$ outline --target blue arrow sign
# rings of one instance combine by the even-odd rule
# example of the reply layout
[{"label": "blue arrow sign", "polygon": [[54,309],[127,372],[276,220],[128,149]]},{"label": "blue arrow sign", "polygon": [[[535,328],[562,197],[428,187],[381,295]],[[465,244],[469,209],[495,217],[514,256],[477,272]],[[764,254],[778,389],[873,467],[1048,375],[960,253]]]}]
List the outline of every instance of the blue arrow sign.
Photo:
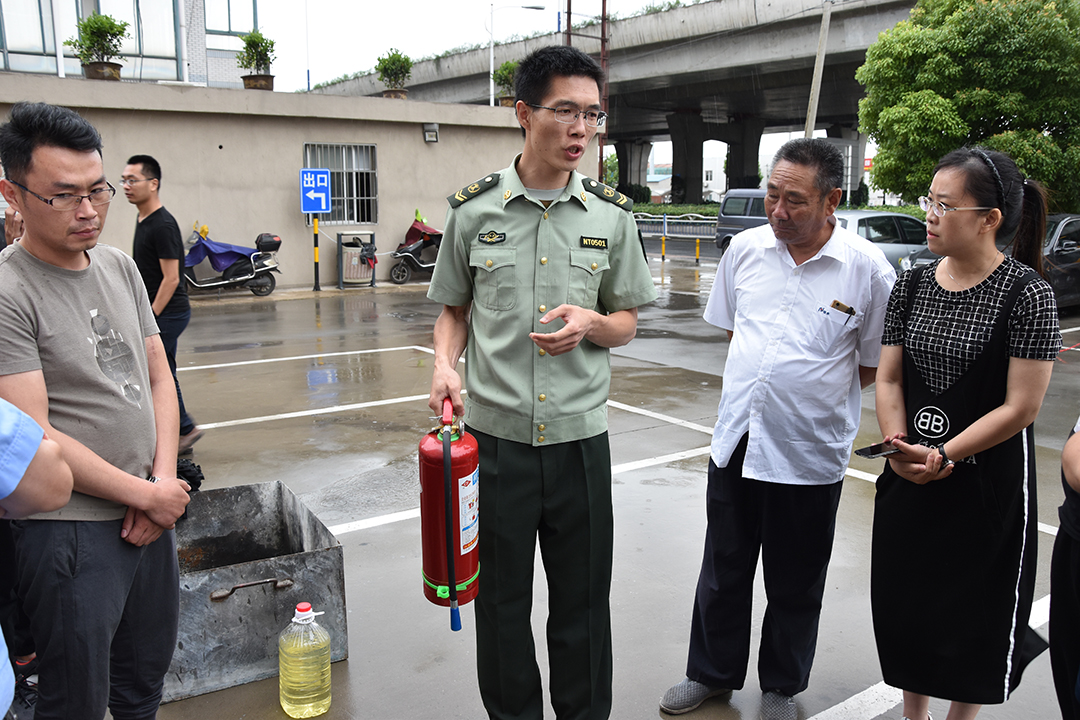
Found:
[{"label": "blue arrow sign", "polygon": [[330,185],[330,169],[305,168],[300,170],[301,213],[329,213],[331,208]]}]

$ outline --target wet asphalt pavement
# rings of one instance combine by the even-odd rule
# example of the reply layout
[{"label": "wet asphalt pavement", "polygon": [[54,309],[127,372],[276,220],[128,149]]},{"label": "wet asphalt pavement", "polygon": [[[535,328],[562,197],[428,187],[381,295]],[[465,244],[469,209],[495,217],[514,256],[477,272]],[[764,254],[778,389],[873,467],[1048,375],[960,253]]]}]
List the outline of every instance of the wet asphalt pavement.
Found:
[{"label": "wet asphalt pavement", "polygon": [[[418,507],[416,445],[433,423],[426,402],[431,370],[431,333],[440,308],[426,300],[423,285],[393,286],[387,282],[374,289],[280,291],[261,299],[245,293],[197,297],[190,326],[180,339],[180,379],[187,407],[207,433],[193,452],[210,488],[280,479],[328,526],[338,528],[343,549],[351,658],[333,666],[333,703],[326,718],[485,718],[475,684],[472,606],[462,608],[463,632],[450,633],[446,611],[426,602],[421,591],[419,519],[408,519],[345,532],[340,526]],[[715,258],[694,265],[692,243],[669,250],[666,263],[650,257],[661,298],[641,310],[637,339],[612,353],[612,389],[609,410],[614,477],[615,563],[612,594],[615,698],[612,718],[662,718],[656,703],[666,688],[683,677],[689,619],[704,533],[707,454],[727,346],[722,333],[700,319],[713,277]],[[900,718],[896,692],[882,686],[869,618],[869,554],[874,485],[881,461],[856,460],[844,487],[814,669],[809,689],[797,697],[800,719]],[[1050,555],[1061,495],[1058,472],[1061,447],[1080,410],[1080,353],[1066,350],[1057,365],[1036,431],[1039,466],[1039,570],[1036,599],[1048,596]],[[278,705],[276,678],[162,706],[162,720],[217,718],[286,718]],[[1006,705],[985,707],[980,719],[1059,718],[1046,653],[1030,666],[1018,691]],[[756,719],[760,698],[753,666],[744,689],[725,699],[710,700],[686,718]],[[864,393],[860,445],[878,441],[872,390]],[[546,595],[538,562],[534,630],[542,653]],[[755,647],[765,602],[759,576],[755,607]],[[1080,316],[1064,316],[1062,327],[1080,329]],[[931,710],[944,719],[947,705],[935,701]],[[1066,347],[1080,341],[1077,333],[1066,333]]]}]

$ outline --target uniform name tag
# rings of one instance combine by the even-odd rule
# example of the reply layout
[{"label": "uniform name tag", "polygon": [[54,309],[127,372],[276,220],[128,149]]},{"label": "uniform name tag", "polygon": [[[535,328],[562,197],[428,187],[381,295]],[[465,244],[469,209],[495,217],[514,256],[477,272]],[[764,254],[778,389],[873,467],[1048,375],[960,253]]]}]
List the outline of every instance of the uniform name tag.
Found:
[{"label": "uniform name tag", "polygon": [[505,233],[500,233],[493,231],[487,231],[489,232],[478,234],[478,241],[487,244],[496,244],[504,242],[506,239]]},{"label": "uniform name tag", "polygon": [[581,247],[595,249],[608,250],[608,240],[605,238],[598,238],[582,236],[580,238],[580,243]]}]

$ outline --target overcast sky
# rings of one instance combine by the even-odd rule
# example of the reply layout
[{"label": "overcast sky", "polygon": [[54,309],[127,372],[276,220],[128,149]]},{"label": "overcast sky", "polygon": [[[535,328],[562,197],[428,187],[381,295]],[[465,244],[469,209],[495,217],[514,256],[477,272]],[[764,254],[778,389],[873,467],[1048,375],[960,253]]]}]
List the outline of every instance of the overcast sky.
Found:
[{"label": "overcast sky", "polygon": [[[275,76],[275,90],[286,92],[307,89],[309,69],[311,86],[359,71],[372,70],[379,56],[395,47],[415,60],[463,46],[488,44],[492,3],[481,0],[313,0],[258,0],[260,30],[276,42],[276,59],[271,70]],[[565,21],[566,0],[496,0],[494,14],[495,41],[505,41],[514,36],[528,36],[539,31],[557,31],[561,12]],[[628,17],[661,0],[607,0],[608,16]],[[601,0],[571,0],[575,18],[601,13]],[[762,143],[762,159],[766,162],[788,135],[764,136]],[[654,150],[654,163],[671,163],[671,143],[658,143]],[[706,143],[705,156],[722,156],[725,148],[721,143]],[[543,11],[522,9],[521,5],[545,5]]]},{"label": "overcast sky", "polygon": [[[476,0],[359,0],[258,0],[260,31],[276,41],[277,58],[273,65],[276,90],[292,91],[306,88],[309,68],[312,86],[347,74],[372,69],[380,55],[394,47],[415,60],[466,45],[488,45],[492,3]],[[540,31],[556,31],[560,12],[565,13],[566,0],[522,0],[518,3],[497,0],[494,4],[495,41],[504,41],[515,35],[527,36]],[[650,4],[650,0],[607,0],[609,15],[629,16]],[[574,17],[601,13],[601,0],[572,0]],[[526,10],[521,5],[544,5],[546,10]]]}]

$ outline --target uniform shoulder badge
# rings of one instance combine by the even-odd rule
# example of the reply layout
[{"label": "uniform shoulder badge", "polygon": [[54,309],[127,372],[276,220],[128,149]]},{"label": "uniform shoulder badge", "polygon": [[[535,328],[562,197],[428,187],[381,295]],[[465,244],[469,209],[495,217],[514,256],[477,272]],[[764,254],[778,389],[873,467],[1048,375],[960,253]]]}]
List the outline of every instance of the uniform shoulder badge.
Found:
[{"label": "uniform shoulder badge", "polygon": [[583,187],[588,191],[618,206],[627,211],[632,211],[634,202],[631,199],[620,192],[595,180],[586,177],[582,179]]},{"label": "uniform shoulder badge", "polygon": [[456,208],[468,200],[497,185],[500,177],[499,173],[493,173],[463,188],[447,198],[451,207]]}]

